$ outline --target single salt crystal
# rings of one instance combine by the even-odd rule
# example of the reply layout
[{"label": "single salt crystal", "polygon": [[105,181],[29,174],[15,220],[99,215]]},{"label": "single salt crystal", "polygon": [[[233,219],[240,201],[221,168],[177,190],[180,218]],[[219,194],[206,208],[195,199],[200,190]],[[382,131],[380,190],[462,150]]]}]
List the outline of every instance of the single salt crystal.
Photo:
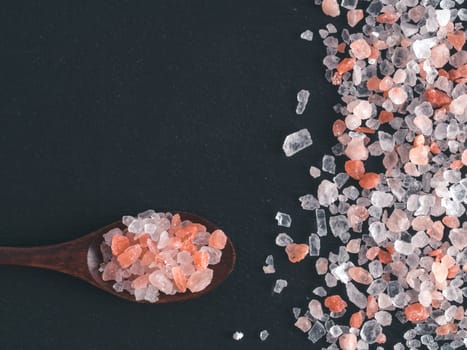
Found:
[{"label": "single salt crystal", "polygon": [[313,144],[309,130],[305,128],[293,133],[288,135],[285,139],[283,145],[283,149],[287,157],[289,157],[308,147]]},{"label": "single salt crystal", "polygon": [[299,200],[301,204],[301,207],[305,210],[314,210],[319,208],[320,206],[319,202],[313,195],[309,194],[299,197]]},{"label": "single salt crystal", "polygon": [[244,333],[242,332],[237,331],[233,333],[232,338],[237,341],[241,340],[244,336]]},{"label": "single salt crystal", "polygon": [[284,247],[288,245],[289,244],[293,243],[293,240],[288,234],[284,233],[280,233],[276,236],[275,243],[276,245],[282,247]]},{"label": "single salt crystal", "polygon": [[346,285],[346,291],[350,301],[359,308],[362,309],[366,308],[367,304],[367,298],[363,293],[358,290],[352,282],[348,282]]},{"label": "single salt crystal", "polygon": [[293,316],[294,314],[295,319],[298,319],[301,313],[301,309],[297,307],[293,307],[292,310]]},{"label": "single salt crystal", "polygon": [[392,152],[394,148],[395,144],[394,136],[390,134],[379,130],[378,135],[379,141],[381,148],[384,152]]},{"label": "single salt crystal", "polygon": [[321,303],[317,300],[313,299],[309,302],[308,307],[309,311],[312,317],[316,319],[317,320],[322,320],[323,318],[323,312]]},{"label": "single salt crystal", "polygon": [[327,227],[325,210],[323,209],[317,209],[315,212],[317,228],[317,234],[322,237],[327,235]]},{"label": "single salt crystal", "polygon": [[331,216],[329,220],[329,224],[331,231],[335,237],[339,237],[344,233],[348,231],[350,227],[347,217],[343,215],[339,215],[335,216]]},{"label": "single salt crystal", "polygon": [[312,256],[319,256],[320,254],[320,239],[318,235],[313,233],[309,236],[309,255]]},{"label": "single salt crystal", "polygon": [[140,219],[134,219],[128,227],[128,231],[132,233],[142,233],[144,228],[143,221]]},{"label": "single salt crystal", "polygon": [[279,280],[276,280],[273,290],[274,293],[280,294],[283,290],[288,285],[287,281],[282,279],[277,279]]},{"label": "single salt crystal", "polygon": [[377,338],[382,332],[382,327],[375,321],[377,320],[370,320],[366,322],[365,322],[360,332],[360,337],[361,335],[362,340],[369,344],[371,344],[375,343]]},{"label": "single salt crystal", "polygon": [[304,316],[300,317],[298,317],[297,320],[294,325],[303,332],[307,332],[311,329],[312,325],[311,321],[306,317]]},{"label": "single salt crystal", "polygon": [[296,114],[301,115],[302,115],[305,109],[309,99],[310,94],[308,90],[301,89],[297,94],[297,101],[298,103],[296,109]]},{"label": "single salt crystal", "polygon": [[262,330],[261,332],[260,330],[259,337],[261,341],[265,341],[268,337],[269,336],[269,332],[266,330]]},{"label": "single salt crystal", "polygon": [[331,182],[328,180],[323,180],[318,187],[318,199],[320,204],[324,206],[328,206],[335,202],[337,200],[338,196],[338,191],[337,186],[335,183]]},{"label": "single salt crystal", "polygon": [[308,339],[314,343],[315,343],[320,339],[326,334],[326,330],[324,326],[318,321],[316,321],[308,333]]},{"label": "single salt crystal", "polygon": [[351,10],[356,8],[358,3],[358,0],[342,0],[341,2],[341,6],[347,9]]},{"label": "single salt crystal", "polygon": [[460,20],[463,21],[467,21],[467,10],[466,8],[462,8],[460,9],[459,9],[458,13],[457,13]]},{"label": "single salt crystal", "polygon": [[412,48],[416,57],[419,59],[426,59],[430,57],[431,53],[431,48],[433,48],[436,44],[436,39],[434,38],[428,38],[426,39],[419,39],[414,41],[412,45]]},{"label": "single salt crystal", "polygon": [[334,174],[335,174],[336,166],[335,161],[335,157],[334,157],[330,155],[324,155],[322,161],[322,170],[329,173]]},{"label": "single salt crystal", "polygon": [[366,119],[370,118],[373,112],[373,109],[372,104],[365,100],[360,100],[357,105],[353,108],[353,114],[359,118],[362,119]]},{"label": "single salt crystal", "polygon": [[313,32],[309,30],[306,30],[300,34],[300,38],[308,41],[312,41],[313,39]]},{"label": "single salt crystal", "polygon": [[394,244],[394,248],[397,252],[402,254],[407,255],[411,254],[413,252],[414,248],[412,244],[401,240],[396,240]]},{"label": "single salt crystal", "polygon": [[289,214],[283,213],[278,211],[275,217],[276,220],[278,225],[281,226],[286,227],[290,227],[291,225],[292,220]]},{"label": "single salt crystal", "polygon": [[436,10],[436,20],[437,20],[439,25],[441,26],[445,26],[449,23],[451,15],[451,11],[448,9],[444,9],[442,10]]},{"label": "single salt crystal", "polygon": [[110,230],[105,234],[103,236],[104,240],[107,245],[111,245],[112,239],[113,236],[119,234],[117,235],[121,235],[123,233],[121,229],[119,228],[115,228]]},{"label": "single salt crystal", "polygon": [[381,191],[374,191],[371,195],[371,202],[374,206],[382,208],[389,207],[392,205],[393,201],[394,198],[392,194],[383,192]]},{"label": "single salt crystal", "polygon": [[325,275],[328,269],[328,261],[326,258],[322,257],[318,258],[315,264],[316,271],[318,275]]},{"label": "single salt crystal", "polygon": [[333,177],[333,181],[337,186],[339,189],[343,187],[341,186],[344,186],[347,181],[348,181],[349,177],[346,173],[340,173]]},{"label": "single salt crystal", "polygon": [[317,177],[321,176],[321,170],[319,168],[312,166],[311,166],[309,170],[310,175],[314,178],[319,178]]},{"label": "single salt crystal", "polygon": [[327,29],[329,33],[337,33],[337,29],[332,23],[328,23],[326,26],[326,30]]},{"label": "single salt crystal", "polygon": [[318,296],[323,297],[327,295],[327,291],[322,287],[321,286],[316,288],[312,291],[313,293],[314,294]]},{"label": "single salt crystal", "polygon": [[128,226],[136,219],[132,216],[123,216],[122,219],[122,223],[127,226]]},{"label": "single salt crystal", "polygon": [[148,285],[148,286],[146,289],[146,293],[144,297],[144,300],[149,301],[147,302],[153,303],[157,302],[159,298],[159,290],[155,287],[152,285]]}]

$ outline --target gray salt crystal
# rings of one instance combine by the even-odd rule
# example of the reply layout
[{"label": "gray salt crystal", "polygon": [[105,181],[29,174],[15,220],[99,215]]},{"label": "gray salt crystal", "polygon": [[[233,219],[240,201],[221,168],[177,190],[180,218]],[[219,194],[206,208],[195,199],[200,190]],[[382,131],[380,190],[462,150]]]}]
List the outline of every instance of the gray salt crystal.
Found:
[{"label": "gray salt crystal", "polygon": [[348,181],[349,177],[346,173],[339,173],[333,178],[333,182],[336,183],[337,187],[340,189]]},{"label": "gray salt crystal", "polygon": [[305,128],[298,131],[288,135],[285,139],[283,145],[283,149],[286,155],[289,157],[308,147],[313,144],[309,131]]},{"label": "gray salt crystal", "polygon": [[351,10],[349,9],[354,9],[356,8],[358,4],[358,0],[342,0],[341,2],[341,6],[345,8]]},{"label": "gray salt crystal", "polygon": [[369,287],[368,287],[366,292],[370,295],[378,295],[383,292],[387,288],[388,284],[388,282],[382,279],[377,279],[372,282]]},{"label": "gray salt crystal", "polygon": [[385,311],[378,311],[375,315],[375,319],[380,325],[385,326],[390,326],[392,322],[392,316],[389,312]]},{"label": "gray salt crystal", "polygon": [[368,320],[370,321],[365,322],[361,330],[360,335],[363,341],[364,341],[369,344],[371,344],[375,343],[377,338],[382,332],[382,327],[374,320]]},{"label": "gray salt crystal", "polygon": [[329,220],[329,224],[331,231],[335,237],[339,237],[342,234],[349,231],[350,226],[347,217],[343,215],[339,215],[335,216],[331,216]]},{"label": "gray salt crystal", "polygon": [[300,38],[308,41],[312,41],[313,39],[313,32],[309,30],[306,30],[300,34]]},{"label": "gray salt crystal", "polygon": [[327,235],[327,227],[325,210],[323,209],[317,209],[315,212],[317,228],[317,234],[322,237]]},{"label": "gray salt crystal", "polygon": [[392,152],[394,148],[395,144],[395,142],[393,136],[390,134],[385,132],[379,131],[378,134],[379,141],[381,148],[384,152]]},{"label": "gray salt crystal", "polygon": [[128,226],[136,219],[132,216],[123,216],[122,219],[122,223],[127,226]]},{"label": "gray salt crystal", "polygon": [[379,222],[372,222],[369,227],[370,235],[375,241],[378,244],[382,243],[387,237],[387,232],[386,227],[383,223]]},{"label": "gray salt crystal", "polygon": [[463,9],[459,9],[458,14],[459,19],[462,21],[467,21],[467,9],[465,8],[461,8]]},{"label": "gray salt crystal", "polygon": [[269,332],[266,330],[262,330],[261,332],[260,330],[259,337],[261,341],[265,341],[268,337],[269,336]]},{"label": "gray salt crystal", "polygon": [[318,287],[313,290],[313,294],[314,294],[321,297],[325,297],[327,295],[327,291],[322,287]]},{"label": "gray salt crystal", "polygon": [[305,109],[308,102],[309,96],[310,96],[310,92],[307,90],[301,89],[297,94],[297,101],[296,114],[298,115],[302,115]]},{"label": "gray salt crystal", "polygon": [[310,194],[307,194],[298,198],[301,204],[302,209],[307,210],[314,210],[319,208],[320,206],[319,202],[314,196]]},{"label": "gray salt crystal", "polygon": [[276,280],[273,290],[274,293],[280,294],[283,290],[288,285],[287,281],[282,279],[277,279],[279,280]]},{"label": "gray salt crystal", "polygon": [[327,286],[331,288],[331,287],[335,287],[337,284],[337,280],[335,276],[334,278],[334,275],[330,273],[327,273],[325,276],[325,281]]},{"label": "gray salt crystal", "polygon": [[279,226],[288,227],[292,226],[291,225],[292,220],[289,214],[284,213],[280,212],[277,212],[275,218]]},{"label": "gray salt crystal", "polygon": [[380,277],[383,273],[383,267],[381,263],[377,260],[374,260],[368,264],[370,274],[375,278],[376,278]]},{"label": "gray salt crystal", "polygon": [[346,291],[350,301],[359,308],[362,309],[366,308],[367,304],[367,297],[362,293],[358,290],[352,282],[350,282],[346,284]]},{"label": "gray salt crystal", "polygon": [[152,285],[150,283],[146,289],[146,294],[144,298],[144,300],[149,301],[147,302],[155,303],[159,298],[159,290],[155,287]]},{"label": "gray salt crystal", "polygon": [[324,155],[322,161],[322,170],[329,173],[334,174],[335,174],[336,166],[335,161],[335,157],[334,157],[330,155]]},{"label": "gray salt crystal", "polygon": [[274,265],[274,259],[272,255],[268,255],[265,260],[265,263],[268,265]]},{"label": "gray salt crystal", "polygon": [[328,36],[329,32],[326,30],[322,29],[321,28],[318,32],[321,38],[324,39]]},{"label": "gray salt crystal", "polygon": [[297,319],[300,315],[301,313],[301,309],[297,307],[293,307],[292,309],[292,313],[293,313],[295,319]]},{"label": "gray salt crystal", "polygon": [[337,33],[337,29],[333,24],[329,23],[326,25],[326,29],[327,29],[329,33]]},{"label": "gray salt crystal", "polygon": [[276,238],[275,241],[276,245],[281,247],[285,247],[286,246],[289,244],[293,243],[293,240],[288,234],[284,233],[279,233]]},{"label": "gray salt crystal", "polygon": [[319,256],[320,254],[320,239],[318,235],[313,233],[309,237],[309,255],[312,256]]},{"label": "gray salt crystal", "polygon": [[348,199],[353,200],[357,199],[360,193],[358,189],[354,186],[351,186],[347,187],[342,191],[343,193]]},{"label": "gray salt crystal", "polygon": [[314,343],[315,343],[320,339],[326,334],[326,330],[324,326],[318,321],[316,321],[313,326],[308,333],[308,339]]}]

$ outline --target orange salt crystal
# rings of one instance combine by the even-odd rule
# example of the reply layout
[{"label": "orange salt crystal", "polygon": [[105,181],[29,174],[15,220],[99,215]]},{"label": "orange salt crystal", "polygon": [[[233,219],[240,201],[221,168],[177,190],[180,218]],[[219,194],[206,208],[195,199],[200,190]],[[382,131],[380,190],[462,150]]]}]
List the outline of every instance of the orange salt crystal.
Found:
[{"label": "orange salt crystal", "polygon": [[335,312],[340,312],[344,310],[347,306],[347,303],[338,295],[332,295],[334,296],[329,296],[325,299],[324,304],[330,311]]},{"label": "orange salt crystal", "polygon": [[182,238],[196,234],[198,231],[198,226],[195,224],[190,224],[186,226],[179,229],[175,232],[175,236]]},{"label": "orange salt crystal", "polygon": [[446,226],[450,228],[457,228],[460,226],[460,222],[458,218],[455,216],[444,216],[442,220],[442,223]]},{"label": "orange salt crystal", "polygon": [[375,60],[380,56],[380,52],[376,47],[372,46],[371,49],[371,53],[369,57],[367,58]]},{"label": "orange salt crystal", "polygon": [[454,278],[457,274],[459,270],[460,269],[458,265],[454,265],[448,268],[448,273],[447,277],[450,278]]},{"label": "orange salt crystal", "polygon": [[142,275],[133,280],[131,286],[136,289],[139,289],[146,288],[148,284],[148,275]]},{"label": "orange salt crystal", "polygon": [[155,261],[155,254],[150,251],[148,251],[142,256],[141,263],[143,266],[147,266],[151,264],[151,263]]},{"label": "orange salt crystal", "polygon": [[463,164],[461,160],[455,160],[450,164],[450,168],[454,170],[458,170],[462,168],[463,166]]},{"label": "orange salt crystal", "polygon": [[359,312],[356,312],[351,315],[349,323],[350,327],[357,328],[357,329],[361,327],[364,319],[363,314],[361,311],[357,311]]},{"label": "orange salt crystal", "polygon": [[446,70],[442,69],[439,69],[438,71],[438,75],[446,78],[449,78],[449,74]]},{"label": "orange salt crystal", "polygon": [[457,328],[456,324],[452,323],[447,323],[445,324],[440,326],[436,328],[436,333],[438,336],[442,336],[447,335],[451,333],[455,333],[457,329]]},{"label": "orange salt crystal", "polygon": [[130,243],[129,239],[125,236],[118,234],[117,234],[112,237],[111,245],[112,255],[117,256],[127,249],[129,247]]},{"label": "orange salt crystal", "polygon": [[375,134],[376,131],[373,129],[366,127],[359,127],[354,130],[356,132],[371,134]]},{"label": "orange salt crystal", "polygon": [[171,268],[171,270],[175,286],[182,293],[186,291],[187,287],[187,280],[183,271],[181,267],[180,266],[176,266]]},{"label": "orange salt crystal", "polygon": [[395,13],[387,12],[388,13],[383,13],[379,15],[376,17],[376,21],[380,23],[393,24],[399,19],[400,15]]},{"label": "orange salt crystal", "polygon": [[197,247],[189,240],[184,240],[182,244],[179,249],[183,251],[185,251],[189,252],[193,254],[197,249]]},{"label": "orange salt crystal", "polygon": [[393,113],[388,111],[382,110],[379,115],[378,118],[378,122],[379,120],[380,124],[384,124],[389,122],[394,119],[394,115]]},{"label": "orange salt crystal", "polygon": [[342,136],[346,129],[346,126],[344,121],[340,119],[337,119],[333,124],[332,129],[333,134],[335,137]]},{"label": "orange salt crystal", "polygon": [[344,53],[345,52],[346,44],[347,43],[344,42],[340,43],[337,47],[337,52],[342,53]]},{"label": "orange salt crystal", "polygon": [[438,144],[435,142],[431,142],[430,145],[430,152],[435,155],[440,153],[441,151]]},{"label": "orange salt crystal", "polygon": [[359,183],[360,187],[364,189],[372,189],[376,187],[380,181],[380,175],[372,172],[367,172],[369,173],[366,173],[360,178]]},{"label": "orange salt crystal", "polygon": [[367,80],[367,84],[366,84],[368,89],[374,91],[372,90],[377,90],[379,88],[380,80],[377,76],[373,76]]},{"label": "orange salt crystal", "polygon": [[407,320],[412,322],[415,323],[421,322],[428,318],[429,317],[429,313],[423,305],[419,303],[413,303],[415,304],[408,305],[404,310],[405,315]]},{"label": "orange salt crystal", "polygon": [[218,229],[213,232],[209,238],[209,246],[213,248],[219,249],[223,249],[225,247],[227,240],[227,238],[225,234],[222,230]]},{"label": "orange salt crystal", "polygon": [[344,167],[347,174],[352,178],[356,180],[358,180],[363,176],[365,172],[364,163],[360,160],[347,160]]},{"label": "orange salt crystal", "polygon": [[137,244],[127,247],[124,252],[119,255],[118,254],[117,260],[122,268],[125,269],[132,265],[140,256],[142,252],[142,247],[138,244]]},{"label": "orange salt crystal", "polygon": [[201,271],[206,269],[209,263],[209,253],[205,251],[196,251],[193,255],[193,262],[196,269]]},{"label": "orange salt crystal", "polygon": [[457,51],[461,51],[466,41],[465,34],[463,30],[459,30],[454,32],[446,34],[449,41]]},{"label": "orange salt crystal", "polygon": [[425,141],[425,137],[422,135],[419,135],[415,136],[413,143],[415,147],[416,146],[424,145]]},{"label": "orange salt crystal", "polygon": [[392,87],[393,83],[393,81],[391,77],[386,76],[380,81],[379,86],[379,90],[383,91],[387,91],[388,90]]},{"label": "orange salt crystal", "polygon": [[439,107],[450,104],[452,100],[447,94],[441,91],[434,89],[429,89],[424,92],[424,98],[434,106]]},{"label": "orange salt crystal", "polygon": [[143,248],[147,247],[147,241],[150,237],[150,235],[148,234],[144,234],[142,235],[138,238],[138,242]]},{"label": "orange salt crystal", "polygon": [[352,70],[356,62],[356,59],[354,58],[345,58],[339,63],[336,69],[339,74],[342,74],[351,70]]},{"label": "orange salt crystal", "polygon": [[381,263],[386,264],[388,264],[392,262],[392,258],[391,254],[386,251],[382,249],[380,249],[378,253],[378,259]]},{"label": "orange salt crystal", "polygon": [[379,247],[372,247],[368,249],[366,253],[366,257],[370,260],[373,260],[379,255],[380,249]]},{"label": "orange salt crystal", "polygon": [[299,262],[305,258],[309,251],[309,246],[306,244],[298,244],[290,243],[292,244],[288,244],[285,248],[285,250],[288,256],[289,261],[293,263]]},{"label": "orange salt crystal", "polygon": [[374,296],[370,295],[368,295],[367,301],[366,314],[368,318],[373,318],[378,310],[378,305],[376,300]]}]

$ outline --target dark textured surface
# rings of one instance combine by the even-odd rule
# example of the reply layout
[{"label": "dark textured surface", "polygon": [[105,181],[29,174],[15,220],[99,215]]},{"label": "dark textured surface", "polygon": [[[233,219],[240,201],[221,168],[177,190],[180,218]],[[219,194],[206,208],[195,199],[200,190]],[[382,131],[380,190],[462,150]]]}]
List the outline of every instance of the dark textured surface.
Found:
[{"label": "dark textured surface", "polygon": [[[127,214],[150,208],[178,208],[203,215],[229,232],[238,254],[236,269],[223,286],[198,300],[168,305],[137,305],[114,297],[70,277],[53,272],[1,266],[0,323],[0,349],[257,349],[316,348],[293,326],[292,306],[306,307],[313,288],[324,282],[315,276],[313,258],[296,265],[288,264],[282,250],[272,245],[274,236],[281,231],[272,220],[277,209],[292,213],[294,221],[289,233],[298,241],[304,241],[315,225],[311,215],[300,210],[297,196],[316,190],[316,183],[306,173],[334,143],[329,129],[335,116],[332,107],[338,99],[335,89],[326,82],[321,61],[326,53],[316,32],[330,21],[310,0],[205,1],[182,1],[167,0],[132,3],[126,1],[32,2],[4,4],[2,9],[0,51],[0,163],[2,227],[0,231],[1,245],[34,245],[54,243],[79,237]],[[316,143],[309,149],[287,160],[281,149],[284,135],[308,126]],[[310,106],[301,118],[294,115],[296,92],[302,88],[311,90]],[[272,252],[276,258],[278,274],[266,276],[260,271],[265,257]],[[271,295],[273,281],[281,276],[289,280],[289,287],[280,295]],[[311,44],[298,38],[300,33],[309,27],[317,37]],[[247,336],[239,343],[230,340],[234,330],[243,330]],[[268,329],[272,336],[264,343],[259,342],[258,331]]]}]

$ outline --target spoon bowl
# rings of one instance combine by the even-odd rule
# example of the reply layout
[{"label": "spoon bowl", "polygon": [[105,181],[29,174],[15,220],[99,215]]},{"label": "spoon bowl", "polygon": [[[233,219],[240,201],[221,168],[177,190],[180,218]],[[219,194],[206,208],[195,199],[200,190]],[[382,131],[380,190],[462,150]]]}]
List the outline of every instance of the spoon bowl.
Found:
[{"label": "spoon bowl", "polygon": [[[99,270],[100,264],[104,261],[99,247],[103,241],[103,235],[113,228],[125,229],[127,227],[120,220],[74,240],[48,246],[28,247],[0,247],[0,265],[8,265],[25,266],[48,269],[64,273],[79,278],[104,291],[129,301],[141,303],[150,303],[144,300],[138,301],[126,291],[118,292],[113,289],[114,281],[103,281]],[[168,303],[194,299],[213,290],[223,283],[232,271],[235,264],[236,254],[231,240],[227,238],[227,243],[222,252],[221,260],[218,264],[208,266],[214,270],[212,282],[203,290],[195,293],[189,291],[172,295],[160,294],[159,299],[156,303]],[[219,228],[204,218],[188,212],[176,212],[180,214],[182,220],[188,220],[205,225],[209,233]]]}]

